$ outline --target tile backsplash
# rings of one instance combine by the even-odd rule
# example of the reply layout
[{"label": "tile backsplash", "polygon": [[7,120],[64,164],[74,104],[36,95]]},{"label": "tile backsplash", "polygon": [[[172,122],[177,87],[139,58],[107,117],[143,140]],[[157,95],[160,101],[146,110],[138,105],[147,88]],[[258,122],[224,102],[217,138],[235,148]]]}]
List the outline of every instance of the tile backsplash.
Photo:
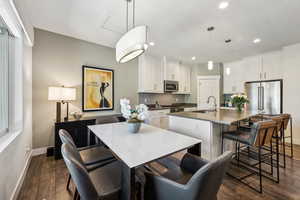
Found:
[{"label": "tile backsplash", "polygon": [[160,105],[169,105],[173,103],[185,103],[186,95],[167,94],[154,94],[142,93],[140,94],[139,95],[139,103],[148,104],[155,104],[155,103],[157,100]]}]

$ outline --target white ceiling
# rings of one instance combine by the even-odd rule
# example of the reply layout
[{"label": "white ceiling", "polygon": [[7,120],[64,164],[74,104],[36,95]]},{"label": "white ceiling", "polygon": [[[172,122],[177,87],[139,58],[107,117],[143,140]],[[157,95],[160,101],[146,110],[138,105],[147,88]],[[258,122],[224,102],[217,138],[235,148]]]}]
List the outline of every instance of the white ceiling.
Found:
[{"label": "white ceiling", "polygon": [[[229,0],[230,4],[226,10],[219,10],[218,5],[222,0],[136,0],[136,25],[145,24],[149,26],[149,41],[154,41],[156,45],[148,50],[152,54],[169,56],[185,61],[191,61],[191,56],[196,56],[197,60],[192,62],[206,62],[210,60],[224,62],[233,60],[267,51],[279,49],[280,47],[295,43],[300,42],[300,0]],[[125,31],[125,0],[27,0],[32,23],[35,27],[70,36],[110,47],[114,47],[117,41]],[[215,26],[215,31],[211,34],[205,30],[210,26]],[[255,37],[261,38],[262,42],[258,44],[251,43]],[[224,40],[229,38],[233,41],[229,44],[225,44]]]}]

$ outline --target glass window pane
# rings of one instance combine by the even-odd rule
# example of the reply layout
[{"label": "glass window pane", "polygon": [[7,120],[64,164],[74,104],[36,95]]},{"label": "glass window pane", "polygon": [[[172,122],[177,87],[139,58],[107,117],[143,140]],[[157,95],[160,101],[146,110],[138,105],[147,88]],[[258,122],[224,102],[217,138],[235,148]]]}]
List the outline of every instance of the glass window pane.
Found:
[{"label": "glass window pane", "polygon": [[0,18],[0,136],[7,132],[8,128],[8,114],[9,109],[8,100],[9,96],[8,89],[8,81],[9,71],[8,73],[9,67],[8,69],[9,61],[9,37],[8,32]]}]

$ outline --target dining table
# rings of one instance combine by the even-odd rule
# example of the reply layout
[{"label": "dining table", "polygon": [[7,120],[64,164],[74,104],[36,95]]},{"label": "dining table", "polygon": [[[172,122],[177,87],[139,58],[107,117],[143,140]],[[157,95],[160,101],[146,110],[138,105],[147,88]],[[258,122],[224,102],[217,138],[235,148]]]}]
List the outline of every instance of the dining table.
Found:
[{"label": "dining table", "polygon": [[136,169],[154,161],[155,161],[181,151],[186,150],[194,155],[201,156],[201,140],[172,131],[159,128],[143,123],[138,133],[132,133],[128,130],[128,126],[127,122],[123,122],[119,123],[114,123],[88,126],[88,129],[106,146],[110,149],[117,159],[121,160],[122,166],[121,200],[135,200],[136,189],[135,187],[136,179],[135,181]]}]

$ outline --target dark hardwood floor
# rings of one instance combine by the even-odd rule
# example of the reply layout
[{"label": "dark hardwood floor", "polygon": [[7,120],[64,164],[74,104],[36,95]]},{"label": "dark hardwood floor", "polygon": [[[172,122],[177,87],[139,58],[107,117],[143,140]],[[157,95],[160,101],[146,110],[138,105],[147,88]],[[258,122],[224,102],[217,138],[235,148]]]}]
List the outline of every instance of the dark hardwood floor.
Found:
[{"label": "dark hardwood floor", "polygon": [[[67,178],[67,170],[63,161],[63,160],[56,161],[53,157],[47,157],[44,155],[33,157],[26,177],[18,198],[20,200],[67,200],[72,199],[72,195],[65,189]],[[263,194],[257,193],[245,186],[229,177],[226,177],[218,195],[218,200],[296,200],[300,200],[300,146],[295,146],[295,156],[293,160],[287,159],[287,169],[280,169],[281,179],[279,185],[268,180],[264,179],[264,190]],[[249,180],[257,183],[257,178],[253,177]],[[74,188],[73,184],[70,188]]]}]

